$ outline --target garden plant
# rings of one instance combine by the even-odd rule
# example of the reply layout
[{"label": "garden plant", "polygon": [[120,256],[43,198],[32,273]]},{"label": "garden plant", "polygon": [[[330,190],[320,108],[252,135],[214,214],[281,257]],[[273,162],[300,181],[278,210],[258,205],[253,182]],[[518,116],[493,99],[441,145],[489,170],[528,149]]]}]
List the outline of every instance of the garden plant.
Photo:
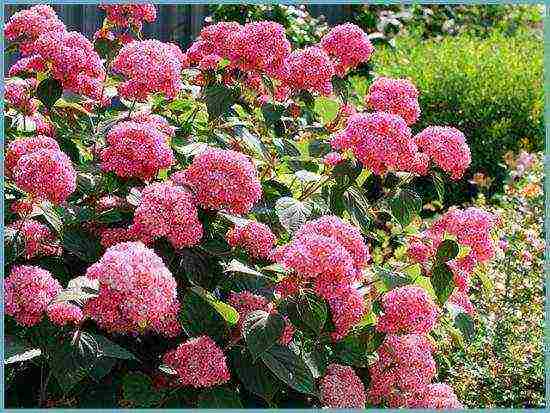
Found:
[{"label": "garden plant", "polygon": [[329,28],[317,44],[298,48],[287,39],[283,25],[273,22],[220,22],[205,26],[189,49],[142,37],[141,27],[157,18],[154,5],[101,5],[107,16],[92,41],[68,29],[48,5],[36,5],[13,15],[4,28],[9,50],[22,56],[10,69],[5,84],[5,277],[4,281],[6,396],[9,407],[356,407],[462,408],[463,404],[448,383],[438,382],[438,356],[450,337],[456,342],[467,340],[476,327],[469,292],[473,279],[486,279],[484,268],[499,251],[493,235],[503,221],[486,207],[450,208],[427,220],[425,209],[445,200],[445,182],[461,179],[472,161],[466,136],[453,125],[416,126],[422,117],[418,90],[409,79],[369,75],[365,97],[354,92],[350,79],[377,53],[366,32],[350,22]]}]

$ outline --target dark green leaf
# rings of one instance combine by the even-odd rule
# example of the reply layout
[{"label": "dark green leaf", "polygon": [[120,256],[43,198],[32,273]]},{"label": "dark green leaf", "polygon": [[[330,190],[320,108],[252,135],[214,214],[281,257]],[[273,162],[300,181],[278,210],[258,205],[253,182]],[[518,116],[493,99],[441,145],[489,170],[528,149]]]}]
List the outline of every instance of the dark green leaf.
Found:
[{"label": "dark green leaf", "polygon": [[222,339],[226,337],[227,333],[227,326],[220,314],[212,307],[206,304],[203,298],[193,292],[188,292],[183,300],[180,315],[180,321],[184,330],[191,336],[207,335],[215,339]]},{"label": "dark green leaf", "polygon": [[349,335],[348,336],[334,344],[334,357],[344,364],[352,366],[361,367],[365,366],[367,361],[366,354],[367,356],[367,343],[362,335]]},{"label": "dark green leaf", "polygon": [[467,340],[471,340],[474,336],[475,332],[475,328],[474,323],[472,319],[468,314],[461,312],[455,317],[454,322],[457,328],[461,331],[463,335]]},{"label": "dark green leaf", "polygon": [[279,122],[285,110],[284,105],[278,104],[267,103],[261,107],[263,117],[267,127],[269,128]]},{"label": "dark green leaf", "polygon": [[212,409],[225,408],[229,409],[238,408],[244,408],[236,391],[237,390],[222,387],[221,389],[220,387],[204,391],[199,397],[197,403],[197,408]]},{"label": "dark green leaf", "polygon": [[363,233],[367,233],[370,231],[372,223],[372,216],[369,210],[368,201],[363,190],[355,187],[349,187],[342,195],[343,203],[347,212],[348,212],[353,223],[361,229]]},{"label": "dark green leaf", "polygon": [[134,407],[148,408],[157,406],[164,396],[164,392],[154,389],[153,387],[151,378],[141,373],[134,372],[126,375],[123,379],[123,383],[122,387],[123,391],[123,396],[125,400],[131,402]]},{"label": "dark green leaf", "polygon": [[375,266],[374,269],[376,273],[382,280],[385,286],[388,290],[410,284],[413,282],[407,275],[391,271],[381,267]]},{"label": "dark green leaf", "polygon": [[91,370],[89,374],[96,382],[100,383],[102,379],[109,374],[116,363],[116,359],[108,357],[100,357],[95,364]]},{"label": "dark green leaf", "polygon": [[325,301],[313,294],[309,293],[305,293],[296,297],[292,297],[285,303],[285,310],[292,324],[296,327],[303,331],[309,332],[315,336],[320,334],[328,318],[328,309]]},{"label": "dark green leaf", "polygon": [[227,112],[236,101],[238,97],[236,91],[227,87],[218,85],[207,86],[204,92],[206,99],[206,103],[209,119],[212,120],[218,118]]},{"label": "dark green leaf", "polygon": [[282,316],[275,313],[271,314],[261,310],[257,310],[250,313],[244,321],[242,332],[245,341],[254,361],[275,344],[283,332],[285,322]]},{"label": "dark green leaf", "polygon": [[440,304],[443,305],[447,300],[453,291],[455,287],[452,272],[446,263],[438,263],[434,265],[432,270],[431,283]]},{"label": "dark green leaf", "polygon": [[32,346],[24,341],[14,336],[7,335],[5,338],[4,359],[4,363],[9,364],[29,360],[36,357],[41,355],[41,350]]},{"label": "dark green leaf", "polygon": [[103,336],[94,334],[91,334],[97,343],[100,355],[104,357],[109,357],[118,359],[131,360],[136,360],[136,357],[132,353],[115,343]]},{"label": "dark green leaf", "polygon": [[65,250],[73,254],[84,261],[91,263],[97,262],[101,254],[101,246],[98,240],[82,230],[77,228],[65,230],[63,236],[63,246]]},{"label": "dark green leaf", "polygon": [[432,176],[433,182],[435,189],[437,195],[440,202],[443,202],[445,193],[445,183],[440,173],[436,172],[434,172]]},{"label": "dark green leaf", "polygon": [[417,214],[421,211],[422,205],[421,198],[414,192],[408,189],[402,189],[390,201],[390,207],[393,215],[402,226],[407,226]]},{"label": "dark green leaf", "polygon": [[443,263],[450,261],[457,257],[459,253],[459,246],[457,242],[453,240],[445,239],[439,246],[437,250],[436,257],[436,261]]},{"label": "dark green leaf", "polygon": [[55,79],[51,78],[46,78],[39,83],[36,90],[36,97],[49,109],[51,109],[57,100],[62,97],[63,91],[62,83]]}]

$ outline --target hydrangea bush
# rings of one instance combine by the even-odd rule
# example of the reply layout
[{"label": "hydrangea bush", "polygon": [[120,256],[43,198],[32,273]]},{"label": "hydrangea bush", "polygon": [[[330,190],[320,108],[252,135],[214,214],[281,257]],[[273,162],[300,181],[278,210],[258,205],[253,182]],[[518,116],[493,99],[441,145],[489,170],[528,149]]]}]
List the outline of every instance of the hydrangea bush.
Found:
[{"label": "hydrangea bush", "polygon": [[6,261],[5,265],[6,353],[11,386],[8,393],[17,391],[19,377],[38,367],[42,374],[32,403],[42,406],[97,406],[98,400],[123,407],[397,407],[454,408],[463,406],[449,385],[437,382],[437,357],[441,336],[469,334],[475,310],[468,295],[473,273],[494,256],[493,229],[500,224],[497,216],[480,208],[451,209],[433,220],[422,219],[426,187],[442,199],[445,179],[459,180],[472,160],[464,135],[452,125],[436,125],[417,131],[414,123],[422,116],[416,87],[407,79],[375,78],[364,101],[358,99],[348,79],[358,65],[366,64],[376,51],[367,34],[350,22],[330,29],[318,44],[293,50],[282,25],[268,21],[250,23],[224,22],[207,25],[189,48],[142,37],[141,27],[157,17],[151,5],[105,5],[106,19],[92,41],[66,28],[49,6],[39,5],[15,14],[5,25],[6,38],[22,57],[10,70],[6,98]]}]

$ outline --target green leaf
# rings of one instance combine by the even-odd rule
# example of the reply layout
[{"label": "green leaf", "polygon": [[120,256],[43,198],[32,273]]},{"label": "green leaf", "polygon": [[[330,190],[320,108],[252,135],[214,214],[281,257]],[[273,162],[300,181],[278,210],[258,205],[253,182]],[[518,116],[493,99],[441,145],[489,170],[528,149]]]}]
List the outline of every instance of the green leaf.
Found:
[{"label": "green leaf", "polygon": [[278,199],[275,205],[275,211],[281,224],[288,232],[293,233],[295,232],[304,224],[311,213],[311,207],[293,198],[287,197],[283,197]]},{"label": "green leaf", "polygon": [[417,214],[421,211],[422,205],[421,198],[414,192],[408,189],[402,189],[389,201],[392,214],[402,226],[407,226]]},{"label": "green leaf", "polygon": [[332,81],[333,88],[336,95],[337,95],[342,99],[343,103],[347,103],[350,94],[351,86],[350,82],[346,79],[338,76],[333,76]]},{"label": "green leaf", "polygon": [[446,263],[436,263],[432,269],[432,275],[430,279],[437,298],[440,304],[443,305],[447,300],[452,293],[455,287],[452,272]]},{"label": "green leaf", "polygon": [[319,114],[324,123],[326,124],[332,121],[336,116],[338,112],[339,107],[339,103],[335,100],[324,97],[317,97],[315,100],[315,104],[314,109],[317,114]]},{"label": "green leaf", "polygon": [[157,406],[164,396],[164,392],[154,389],[151,378],[139,372],[134,372],[126,375],[123,379],[122,389],[123,391],[123,396],[125,400],[131,402],[134,407],[148,408]]},{"label": "green leaf", "polygon": [[238,95],[236,91],[225,86],[217,85],[207,86],[204,92],[206,100],[207,109],[210,121],[218,118],[227,112],[236,101],[238,97]]},{"label": "green leaf", "polygon": [[7,335],[5,336],[4,359],[4,364],[9,364],[29,360],[39,356],[42,354],[41,350],[32,346],[24,341],[14,336]]},{"label": "green leaf", "polygon": [[111,358],[107,357],[100,357],[97,361],[94,366],[89,373],[92,379],[97,382],[100,383],[103,378],[109,374],[116,363],[116,359]]},{"label": "green leaf", "polygon": [[401,274],[375,265],[374,270],[379,277],[380,277],[383,282],[385,287],[389,290],[398,287],[404,286],[410,284],[412,282],[408,275]]},{"label": "green leaf", "polygon": [[436,261],[440,263],[444,263],[454,259],[458,256],[459,252],[459,246],[457,242],[453,240],[445,239],[439,246],[436,253]]},{"label": "green leaf", "polygon": [[266,370],[265,365],[261,362],[254,363],[248,350],[243,347],[234,347],[229,353],[229,358],[231,366],[231,371],[234,372],[242,384],[248,391],[261,397],[269,402],[273,399],[274,395],[282,388],[282,383],[268,370]]},{"label": "green leaf", "polygon": [[292,324],[296,327],[303,331],[306,331],[316,336],[320,334],[324,327],[328,317],[328,309],[324,300],[311,293],[305,293],[296,297],[292,297],[288,299],[284,306],[287,314]]},{"label": "green leaf", "polygon": [[288,347],[276,344],[267,351],[262,354],[262,360],[269,370],[282,381],[298,392],[303,393],[316,395],[314,379],[312,373],[306,364],[304,360]]},{"label": "green leaf", "polygon": [[283,332],[285,322],[283,318],[280,314],[270,313],[261,310],[257,310],[250,313],[244,321],[242,331],[243,336],[254,361],[256,361],[261,355],[275,344]]},{"label": "green leaf", "polygon": [[434,172],[432,176],[432,178],[436,193],[440,202],[443,202],[445,193],[445,183],[440,173],[436,172]]},{"label": "green leaf", "polygon": [[197,408],[211,409],[224,408],[230,409],[243,408],[242,404],[236,390],[222,387],[223,388],[218,387],[211,390],[206,390],[198,397],[197,404]]},{"label": "green leaf", "polygon": [[182,324],[182,328],[186,331],[188,335],[193,336],[207,335],[215,339],[224,339],[227,335],[227,326],[220,314],[210,305],[205,305],[205,300],[195,292],[190,291],[185,296],[182,303],[179,319]]},{"label": "green leaf", "polygon": [[137,360],[135,356],[129,351],[101,335],[91,334],[97,343],[100,356],[105,357],[128,360]]},{"label": "green leaf", "polygon": [[61,216],[62,216],[62,209],[48,202],[44,202],[40,205],[45,219],[58,234],[61,234],[63,230],[63,224]]},{"label": "green leaf", "polygon": [[353,223],[361,229],[363,233],[367,233],[370,231],[372,223],[371,213],[370,213],[367,200],[363,190],[355,187],[350,187],[343,193],[342,198],[346,211],[348,212]]},{"label": "green leaf", "polygon": [[36,90],[36,97],[49,109],[51,109],[58,99],[62,96],[63,92],[63,88],[61,82],[55,79],[51,78],[46,78],[39,83]]},{"label": "green leaf", "polygon": [[334,344],[334,357],[342,363],[346,365],[361,367],[365,366],[367,362],[367,344],[363,337],[359,335],[348,335],[348,336]]},{"label": "green leaf", "polygon": [[211,294],[202,288],[201,287],[195,286],[190,289],[200,296],[218,312],[230,325],[234,325],[238,323],[239,316],[238,312],[231,306],[217,299]]},{"label": "green leaf", "polygon": [[285,105],[268,103],[261,107],[262,114],[267,127],[270,128],[279,122],[285,110]]},{"label": "green leaf", "polygon": [[467,313],[461,312],[454,318],[454,323],[459,330],[460,330],[462,334],[467,340],[471,340],[474,336],[475,332],[475,328],[474,323],[471,317]]},{"label": "green leaf", "polygon": [[64,231],[63,236],[63,246],[65,250],[73,254],[82,260],[91,263],[97,262],[101,254],[101,246],[98,240],[85,232],[85,231],[79,228],[75,228]]}]

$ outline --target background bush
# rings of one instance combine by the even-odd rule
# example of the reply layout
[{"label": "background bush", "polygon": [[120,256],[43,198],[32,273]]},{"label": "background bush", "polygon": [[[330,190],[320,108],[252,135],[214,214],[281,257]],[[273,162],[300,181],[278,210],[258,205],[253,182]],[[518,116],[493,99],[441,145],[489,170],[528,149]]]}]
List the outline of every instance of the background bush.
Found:
[{"label": "background bush", "polygon": [[410,78],[419,90],[422,115],[415,127],[420,130],[429,125],[450,125],[458,128],[465,134],[472,152],[472,165],[467,176],[460,182],[449,185],[446,202],[450,204],[463,202],[474,196],[476,189],[468,181],[474,173],[481,172],[495,179],[488,191],[489,195],[501,190],[506,173],[500,161],[506,151],[523,147],[529,150],[543,150],[543,92],[542,83],[543,63],[543,44],[541,38],[533,32],[523,32],[513,37],[496,32],[486,39],[482,40],[466,35],[429,41],[420,41],[413,37],[398,38],[395,49],[379,47],[373,58],[374,71],[379,75]]}]

